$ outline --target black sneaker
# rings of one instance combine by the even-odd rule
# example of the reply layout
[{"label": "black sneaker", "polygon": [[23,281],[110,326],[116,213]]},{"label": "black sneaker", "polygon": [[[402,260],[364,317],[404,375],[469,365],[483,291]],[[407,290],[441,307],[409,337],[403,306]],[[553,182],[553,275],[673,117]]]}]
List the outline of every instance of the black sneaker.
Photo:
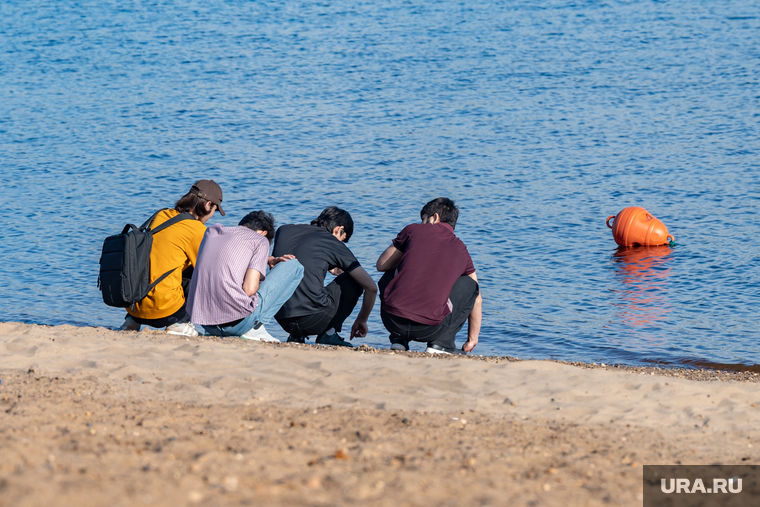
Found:
[{"label": "black sneaker", "polygon": [[409,351],[409,340],[405,340],[397,336],[392,335],[389,337],[391,342],[390,350],[399,351]]},{"label": "black sneaker", "polygon": [[288,335],[287,342],[288,343],[296,343],[303,344],[305,343],[306,337],[301,336],[301,337],[294,336],[292,335]]},{"label": "black sneaker", "polygon": [[353,346],[352,344],[344,340],[336,333],[329,335],[323,333],[316,337],[315,344],[325,345],[342,346],[352,348]]},{"label": "black sneaker", "polygon": [[463,355],[465,354],[462,350],[456,349],[445,348],[438,345],[433,344],[429,344],[424,352],[433,354],[456,355]]}]

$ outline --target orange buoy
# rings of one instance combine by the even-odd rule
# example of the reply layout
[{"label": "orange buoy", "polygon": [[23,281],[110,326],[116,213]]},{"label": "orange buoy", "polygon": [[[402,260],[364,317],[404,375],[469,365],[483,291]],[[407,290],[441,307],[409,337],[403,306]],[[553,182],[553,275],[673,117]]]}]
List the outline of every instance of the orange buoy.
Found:
[{"label": "orange buoy", "polygon": [[[642,207],[626,207],[616,215],[608,217],[606,222],[608,227],[612,229],[613,236],[617,244],[621,246],[655,246],[667,244],[675,239],[669,234],[666,226]],[[614,218],[614,223],[610,226],[610,220]]]}]

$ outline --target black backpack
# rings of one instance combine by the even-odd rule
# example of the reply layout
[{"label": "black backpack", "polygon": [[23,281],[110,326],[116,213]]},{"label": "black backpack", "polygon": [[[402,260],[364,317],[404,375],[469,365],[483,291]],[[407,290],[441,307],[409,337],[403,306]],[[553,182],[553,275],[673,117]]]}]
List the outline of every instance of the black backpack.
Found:
[{"label": "black backpack", "polygon": [[154,235],[162,230],[183,220],[191,219],[195,220],[194,216],[189,213],[181,213],[150,230],[149,226],[158,213],[157,212],[138,228],[132,224],[126,224],[121,234],[109,237],[105,239],[100,260],[100,271],[98,281],[98,287],[102,293],[103,300],[107,306],[123,308],[132,307],[146,296],[157,285],[175,270],[175,268],[163,274],[150,284],[150,256]]}]

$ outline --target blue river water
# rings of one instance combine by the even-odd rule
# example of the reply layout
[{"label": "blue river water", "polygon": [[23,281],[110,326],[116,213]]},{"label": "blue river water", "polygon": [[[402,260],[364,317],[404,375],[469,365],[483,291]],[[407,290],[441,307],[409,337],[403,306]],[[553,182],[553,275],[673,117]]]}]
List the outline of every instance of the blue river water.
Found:
[{"label": "blue river water", "polygon": [[[391,0],[314,2],[273,0],[79,1],[4,0],[0,5],[0,189],[4,210],[0,225],[0,321],[118,327],[125,312],[104,306],[96,286],[101,241],[128,223],[141,223],[157,208],[171,206],[196,179],[211,178],[222,184],[226,215],[211,220],[232,226],[251,209],[273,212],[279,224],[308,222],[329,204],[350,210],[357,227],[349,246],[377,281],[374,261],[404,225],[418,220],[422,204],[443,194],[456,200],[462,210],[456,231],[471,251],[484,296],[484,324],[476,353],[606,363],[744,367],[760,364],[760,251],[758,247],[760,194],[760,2],[715,0],[631,1],[450,1]],[[678,244],[674,248],[619,250],[604,220],[627,206],[642,206],[666,224]],[[370,319],[370,335],[359,343],[387,347],[378,306]]]}]

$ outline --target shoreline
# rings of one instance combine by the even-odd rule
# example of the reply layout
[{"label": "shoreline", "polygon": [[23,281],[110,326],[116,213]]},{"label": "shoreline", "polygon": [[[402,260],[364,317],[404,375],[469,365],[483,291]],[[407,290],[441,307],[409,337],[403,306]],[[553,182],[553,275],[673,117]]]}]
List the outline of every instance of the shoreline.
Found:
[{"label": "shoreline", "polygon": [[507,503],[542,505],[640,505],[643,464],[758,464],[760,432],[756,424],[760,412],[755,375],[696,373],[695,379],[680,377],[681,371],[480,357],[444,356],[357,347],[351,350],[300,344],[265,344],[246,340],[172,337],[160,331],[122,332],[106,329],[0,323],[0,406],[6,422],[0,429],[0,506],[177,505],[503,505]]},{"label": "shoreline", "polygon": [[[637,366],[631,366],[623,364],[590,363],[548,359],[522,359],[512,356],[458,355],[447,356],[439,355],[435,356],[418,351],[392,351],[388,349],[380,349],[365,345],[361,345],[348,350],[354,350],[369,353],[392,355],[396,354],[419,358],[438,358],[446,360],[472,360],[498,364],[508,362],[533,361],[554,363],[592,370],[596,369],[663,376],[699,381],[708,381],[712,380],[744,382],[760,382],[760,364],[744,369],[728,368],[724,369],[700,368]],[[309,344],[268,344],[268,346],[279,346],[303,348],[319,348],[324,346]],[[203,336],[201,338],[216,338]]]},{"label": "shoreline", "polygon": [[[538,359],[532,358],[526,359],[513,356],[497,356],[481,355],[476,353],[467,355],[440,356],[444,359],[462,359],[482,361],[495,363],[525,361],[543,361],[572,366],[585,369],[600,369],[666,376],[696,380],[713,380],[747,382],[760,382],[760,364],[728,364],[705,362],[688,367],[675,365],[651,366],[634,366],[623,363],[599,363],[553,359]],[[361,351],[369,353],[406,355],[410,357],[432,357],[432,355],[419,351],[392,351],[387,348],[379,348],[369,345],[361,344],[345,350]],[[0,321],[0,326],[7,324],[12,325],[35,326],[46,328],[69,327],[83,329],[102,329],[117,332],[121,332],[114,328],[97,326],[64,324],[52,325],[10,321]],[[323,346],[310,343],[304,344],[283,343],[267,343],[266,346],[304,348],[330,348],[330,346]],[[231,337],[224,338],[207,335],[201,335],[191,340],[215,341],[220,342],[224,340],[229,341]],[[146,328],[140,332],[155,334],[163,334],[161,330]]]}]

